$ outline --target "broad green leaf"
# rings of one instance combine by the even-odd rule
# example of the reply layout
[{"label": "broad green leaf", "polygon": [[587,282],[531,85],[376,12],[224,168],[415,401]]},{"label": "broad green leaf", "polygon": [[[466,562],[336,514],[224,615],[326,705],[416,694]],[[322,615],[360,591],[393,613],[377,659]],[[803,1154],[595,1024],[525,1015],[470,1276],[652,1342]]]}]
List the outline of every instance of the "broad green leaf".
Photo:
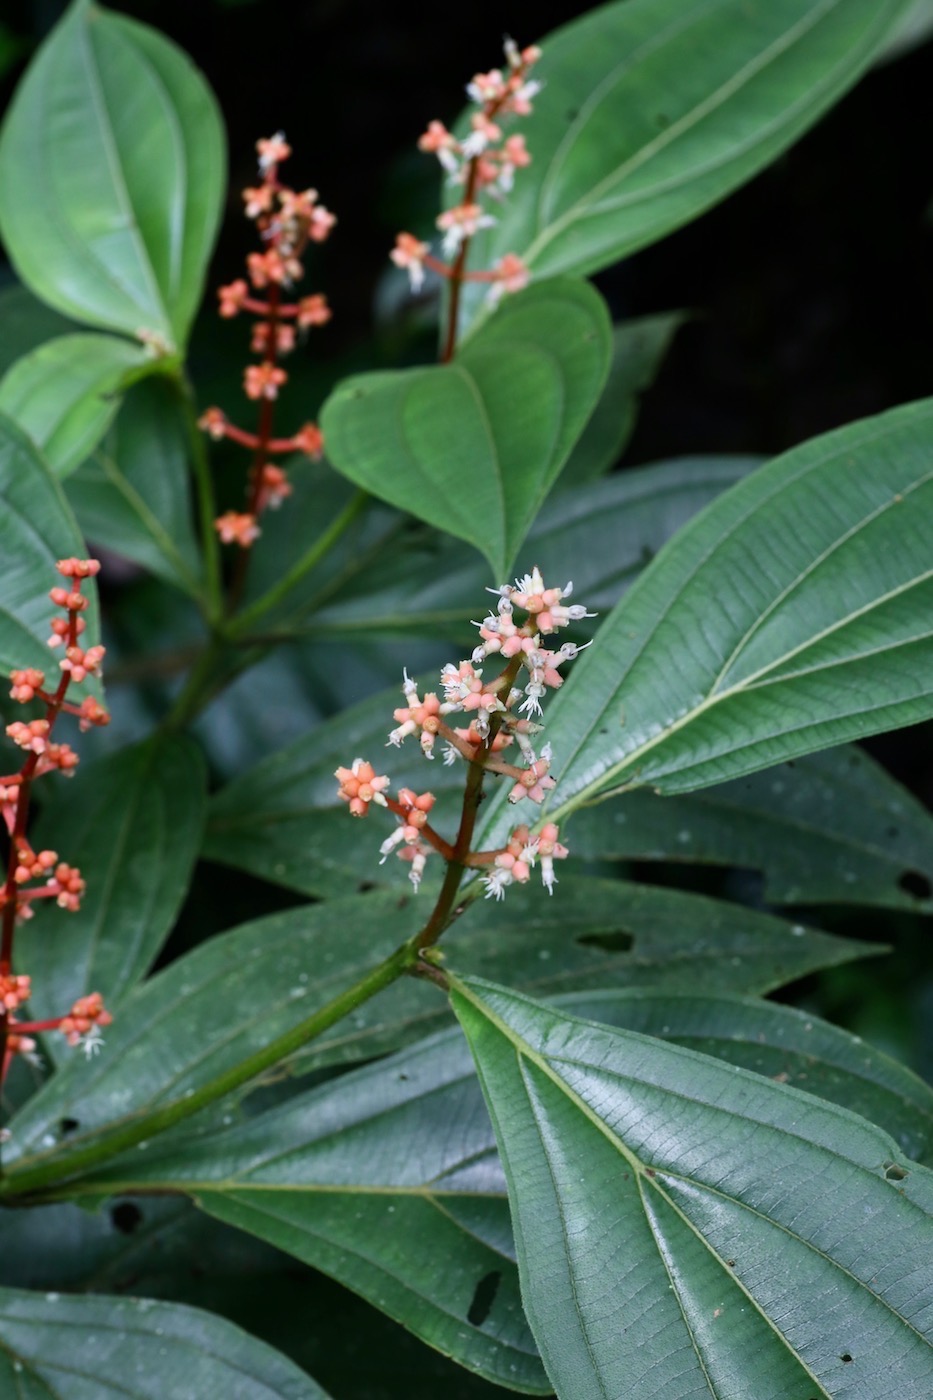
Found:
[{"label": "broad green leaf", "polygon": [[925,1394],[933,1380],[930,1303],[933,1280],[933,1173],[905,1159],[889,1135],[856,1115],[797,1090],[659,1040],[580,1021],[485,982],[458,982],[452,998],[476,1060],[507,1176],[525,1309],[558,1396],[581,1400],[624,1394],[628,1400],[747,1395],[776,1400]]},{"label": "broad green leaf", "polygon": [[[55,611],[47,594],[61,582],[55,566],[58,559],[86,555],[85,546],[60,487],[31,441],[17,424],[0,413],[0,558],[3,562],[3,598],[0,607],[0,671],[6,674],[13,668],[33,667],[50,670],[49,622]],[[92,603],[84,615],[87,624],[86,641],[100,641],[95,585],[91,579],[85,590]]]},{"label": "broad green leaf", "polygon": [[71,474],[96,447],[119,408],[122,392],[128,380],[140,373],[151,358],[145,347],[112,336],[77,334],[51,340],[16,362],[0,382],[0,409],[20,424],[33,440],[57,476],[63,478]]},{"label": "broad green leaf", "polygon": [[572,451],[561,476],[561,490],[578,489],[581,484],[603,477],[619,459],[635,428],[641,393],[650,387],[677,331],[685,318],[679,311],[628,320],[613,327],[610,370],[602,394],[590,420]]},{"label": "broad green leaf", "polygon": [[[182,1104],[282,1035],[297,1028],[415,933],[429,910],[397,888],[289,911],[246,923],[199,946],[132,991],[121,1004],[101,1054],[90,1063],[76,1055],[13,1119],[3,1159],[12,1173],[67,1159],[68,1153],[169,1106]],[[881,951],[877,946],[833,937],[716,900],[608,881],[574,882],[565,876],[558,893],[567,899],[546,901],[541,890],[518,892],[506,907],[477,902],[444,939],[464,970],[507,979],[521,986],[546,992],[601,987],[612,981],[672,988],[763,992],[822,968]],[[293,1065],[300,1073],[384,1053],[440,1025],[447,1006],[424,981],[406,978],[392,984],[299,1052]]]},{"label": "broad green leaf", "polygon": [[[557,813],[611,790],[647,785],[664,794],[690,791],[862,736],[925,719],[933,713],[933,655],[928,619],[933,590],[925,523],[933,506],[933,399],[863,420],[809,442],[776,459],[718,499],[671,541],[601,627],[595,645],[578,660],[545,715],[559,783]],[[492,822],[507,819],[498,802],[481,837],[488,843]]]},{"label": "broad green leaf", "polygon": [[476,238],[471,265],[486,268],[507,251],[521,255],[538,275],[594,272],[688,222],[768,164],[814,123],[865,70],[901,9],[901,0],[626,0],[595,10],[543,39],[544,55],[534,72],[544,84],[531,117],[521,122],[533,163],[518,174],[515,190],[497,212],[498,224]]},{"label": "broad green leaf", "polygon": [[[461,1319],[453,1355],[473,1365],[482,1341],[474,1327],[525,1348],[524,1336],[497,1306],[516,1297],[517,1277],[502,1176],[492,1130],[465,1045],[455,1030],[323,1086],[226,1133],[194,1144],[162,1144],[143,1156],[130,1153],[78,1188],[86,1193],[176,1188],[192,1193],[204,1209],[334,1274],[420,1334],[446,1348],[451,1322],[436,1311]],[[804,1076],[826,1098],[872,1106],[905,1144],[929,1141],[933,1093],[906,1071],[845,1033],[787,1008],[714,994],[697,998],[626,990],[562,996],[559,1008],[700,1047],[733,1064],[751,1064],[761,1072]],[[394,1287],[387,1287],[381,1270],[389,1270]]]},{"label": "broad green leaf", "polygon": [[[25,935],[23,959],[32,977],[31,1018],[38,1019],[64,1014],[77,998],[98,990],[112,1011],[151,966],[172,927],[186,892],[200,844],[206,798],[206,776],[200,751],[190,739],[176,736],[149,740],[82,767],[67,787],[61,784],[51,802],[45,802],[31,837],[36,849],[55,849],[68,863],[79,867],[87,884],[80,911],[71,915],[54,908],[39,908]],[[48,1049],[66,1055],[57,1037],[52,1037]]]},{"label": "broad green leaf", "polygon": [[564,832],[575,856],[585,859],[645,859],[736,866],[760,871],[764,877],[764,899],[777,904],[854,903],[927,912],[933,908],[933,819],[927,809],[870,757],[855,746],[842,746],[696,792],[664,798],[640,789],[577,811]]},{"label": "broad green leaf", "polygon": [[37,1293],[0,1288],[0,1393],[21,1400],[127,1400],[188,1400],[195,1396],[223,1396],[225,1400],[327,1400],[326,1393],[283,1356],[237,1327],[205,1311],[178,1304],[95,1295],[72,1296],[56,1293]]},{"label": "broad green leaf", "polygon": [[21,358],[56,337],[66,335],[77,330],[75,324],[51,309],[24,287],[14,283],[0,289],[0,322],[3,332],[0,342],[0,374],[4,374]]},{"label": "broad green leaf", "polygon": [[899,58],[921,44],[927,42],[933,33],[933,0],[911,0],[892,26],[882,48],[876,56],[876,65]]},{"label": "broad green leaf", "polygon": [[129,392],[112,427],[92,457],[70,478],[65,491],[87,538],[131,560],[195,596],[198,592],[199,559],[192,514],[186,425],[175,387],[163,378],[153,378],[134,386]]},{"label": "broad green leaf", "polygon": [[264,1239],[352,1288],[434,1347],[494,1382],[529,1393],[548,1393],[549,1387],[522,1311],[504,1188],[488,1119],[466,1047],[456,1032],[447,1032],[392,1060],[366,1067],[204,1142],[133,1153],[81,1187],[124,1193],[118,1181],[124,1178],[135,1187],[186,1191],[207,1213]]},{"label": "broad green leaf", "polygon": [[320,417],[333,467],[369,492],[472,544],[486,557],[496,578],[504,575],[598,400],[607,375],[611,350],[611,329],[605,305],[592,287],[568,278],[538,284],[505,300],[489,323],[452,364],[352,377],[336,387]]},{"label": "broad green leaf", "polygon": [[214,100],[202,77],[176,46],[148,27],[77,0],[36,55],[16,93],[0,137],[0,230],[16,271],[29,288],[60,311],[80,321],[133,336],[144,333],[169,350],[182,348],[198,302],[222,204],[225,172],[224,133]]}]

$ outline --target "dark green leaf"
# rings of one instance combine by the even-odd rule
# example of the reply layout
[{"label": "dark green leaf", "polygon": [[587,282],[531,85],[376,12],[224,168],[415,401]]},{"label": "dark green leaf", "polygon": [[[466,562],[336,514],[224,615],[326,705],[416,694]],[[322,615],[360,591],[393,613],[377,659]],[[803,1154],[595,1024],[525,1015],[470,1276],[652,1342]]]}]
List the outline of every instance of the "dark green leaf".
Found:
[{"label": "dark green leaf", "polygon": [[86,537],[116,553],[133,560],[157,575],[195,595],[198,591],[199,559],[192,518],[188,464],[187,427],[174,385],[155,377],[131,388],[111,429],[93,457],[84,463],[69,481],[66,492]]},{"label": "dark green leaf", "polygon": [[0,382],[0,409],[20,424],[39,448],[55,474],[62,478],[71,474],[96,447],[120,406],[121,393],[127,378],[140,371],[150,357],[145,347],[113,336],[78,334],[52,339],[15,363]]},{"label": "dark green leaf", "polygon": [[168,349],[182,347],[201,294],[203,279],[221,209],[225,163],[223,131],[214,100],[201,75],[172,43],[146,26],[77,0],[38,52],[17,91],[0,138],[0,229],[12,262],[24,283],[58,310],[83,322],[135,336],[143,332]]},{"label": "dark green leaf", "polygon": [[[58,483],[23,430],[0,414],[0,558],[3,562],[4,594],[0,615],[0,671],[7,673],[14,668],[34,667],[48,671],[51,661],[48,647],[49,621],[55,611],[47,594],[61,582],[54,565],[59,558],[86,555],[85,546]],[[87,642],[100,641],[95,585],[91,579],[85,590],[92,602],[85,614]]]},{"label": "dark green leaf", "polygon": [[460,982],[453,998],[480,1072],[507,1176],[525,1308],[558,1396],[579,1400],[625,1394],[627,1400],[749,1395],[780,1400],[925,1394],[933,1377],[929,1302],[933,1276],[933,1173],[906,1160],[888,1134],[842,1108],[677,1046],[568,1017],[486,982]]},{"label": "dark green leaf", "polygon": [[140,1299],[34,1293],[0,1288],[0,1392],[18,1400],[102,1400],[191,1400],[195,1397],[223,1396],[225,1400],[327,1400],[326,1393],[283,1356],[231,1324],[204,1311],[176,1304]]},{"label": "dark green leaf", "polygon": [[[806,443],[775,460],[719,498],[672,540],[601,627],[596,644],[575,665],[545,716],[560,786],[554,814],[608,792],[645,784],[664,794],[691,791],[868,734],[922,720],[933,712],[933,646],[929,625],[933,585],[925,523],[933,506],[933,401],[926,400],[866,419]],[[483,844],[495,844],[489,828],[496,819],[504,829],[508,818],[498,802],[488,815]]]},{"label": "dark green leaf", "polygon": [[472,544],[487,558],[495,576],[504,576],[599,398],[608,371],[612,331],[602,298],[586,283],[557,278],[510,297],[451,365],[356,376],[338,385],[320,415],[331,461],[336,469],[369,492]]},{"label": "dark green leaf", "polygon": [[533,164],[520,173],[495,227],[476,238],[474,266],[488,267],[505,252],[520,253],[538,275],[593,272],[654,241],[693,218],[772,161],[849,88],[872,59],[900,8],[900,0],[671,0],[626,0],[598,9],[544,38],[544,56],[534,72],[545,83],[532,116],[522,123]]},{"label": "dark green leaf", "polygon": [[560,489],[576,488],[605,474],[617,462],[634,431],[641,393],[650,387],[678,328],[685,318],[682,313],[674,312],[629,320],[613,327],[612,356],[608,377],[603,392],[590,420],[572,451],[561,476]]},{"label": "dark green leaf", "polygon": [[[53,800],[45,804],[31,837],[36,849],[55,849],[66,862],[79,867],[88,885],[79,912],[67,915],[54,908],[38,908],[26,936],[29,946],[26,961],[32,978],[31,1015],[35,1020],[64,1014],[77,998],[98,990],[112,1009],[147,972],[172,927],[185,895],[200,845],[206,797],[206,775],[199,749],[189,738],[155,738],[80,768],[74,780],[59,787]],[[59,1049],[58,1037],[50,1039],[49,1050]]]},{"label": "dark green leaf", "polygon": [[75,324],[54,311],[25,288],[14,283],[0,289],[0,323],[3,327],[3,334],[0,340],[0,374],[5,374],[14,363],[53,338],[66,335],[76,330]]},{"label": "dark green leaf", "polygon": [[576,856],[586,859],[645,859],[738,866],[763,872],[765,900],[777,904],[854,903],[927,912],[933,908],[933,816],[874,760],[854,746],[841,746],[695,793],[664,797],[637,790],[575,812],[564,832]]}]

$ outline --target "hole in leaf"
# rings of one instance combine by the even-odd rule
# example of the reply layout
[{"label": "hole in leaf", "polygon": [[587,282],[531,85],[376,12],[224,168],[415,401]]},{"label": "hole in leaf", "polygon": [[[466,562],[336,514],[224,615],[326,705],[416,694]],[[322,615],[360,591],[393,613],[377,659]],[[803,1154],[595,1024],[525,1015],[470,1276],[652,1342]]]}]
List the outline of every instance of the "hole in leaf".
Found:
[{"label": "hole in leaf", "polygon": [[494,1271],[487,1274],[477,1283],[467,1316],[467,1320],[473,1325],[479,1327],[485,1322],[488,1317],[501,1281],[501,1272]]},{"label": "hole in leaf", "polygon": [[580,945],[598,948],[606,952],[626,952],[631,950],[635,941],[634,935],[622,930],[616,930],[609,932],[588,934],[580,936],[575,941]]},{"label": "hole in leaf", "polygon": [[907,1178],[908,1172],[898,1164],[888,1161],[883,1164],[885,1179],[891,1181],[901,1181]]},{"label": "hole in leaf", "polygon": [[138,1206],[131,1202],[121,1202],[111,1209],[111,1220],[115,1229],[124,1234],[133,1234],[141,1223],[143,1218],[142,1213]]},{"label": "hole in leaf", "polygon": [[850,1363],[853,1359],[852,1355],[847,1352],[840,1355],[840,1360],[844,1363]]},{"label": "hole in leaf", "polygon": [[79,1120],[71,1117],[63,1117],[59,1122],[59,1132],[61,1136],[66,1136],[76,1131],[80,1126]]},{"label": "hole in leaf", "polygon": [[897,881],[900,889],[918,899],[928,899],[933,892],[933,886],[927,876],[918,871],[908,870],[902,873]]}]

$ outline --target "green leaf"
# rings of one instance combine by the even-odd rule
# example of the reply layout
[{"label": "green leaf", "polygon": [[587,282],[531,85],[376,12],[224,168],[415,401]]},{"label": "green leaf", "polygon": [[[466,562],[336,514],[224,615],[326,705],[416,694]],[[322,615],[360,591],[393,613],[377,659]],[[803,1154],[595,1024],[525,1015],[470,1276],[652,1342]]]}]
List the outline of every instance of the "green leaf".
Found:
[{"label": "green leaf", "polygon": [[37,53],[17,91],[0,137],[0,230],[17,273],[34,292],[57,309],[82,322],[135,336],[144,331],[170,350],[182,347],[199,300],[223,200],[225,161],[223,130],[212,94],[183,52],[150,28],[77,0]]},{"label": "green leaf", "polygon": [[87,537],[195,596],[199,595],[199,557],[192,517],[188,463],[187,427],[174,385],[156,376],[131,388],[111,429],[92,457],[69,479],[65,492]]},{"label": "green leaf", "polygon": [[472,544],[486,557],[496,577],[503,577],[590,415],[606,379],[611,349],[611,329],[605,305],[591,286],[569,279],[557,279],[530,288],[505,300],[483,331],[450,365],[356,376],[341,383],[327,401],[320,416],[330,459],[335,468],[367,491]]},{"label": "green leaf", "polygon": [[[868,734],[921,721],[933,712],[933,646],[928,629],[933,587],[925,522],[933,505],[933,399],[868,418],[806,443],[775,460],[719,498],[670,542],[602,626],[596,643],[575,665],[545,716],[556,759],[552,772],[561,784],[553,816],[610,790],[646,785],[664,794],[690,791]],[[508,820],[498,801],[480,835],[488,845],[492,823]]]},{"label": "green leaf", "polygon": [[[112,1011],[148,970],[172,927],[185,895],[200,845],[206,800],[206,773],[200,751],[191,740],[178,736],[154,738],[82,767],[67,787],[61,784],[51,802],[45,802],[31,838],[36,849],[55,849],[67,863],[78,866],[88,886],[77,914],[39,907],[26,935],[29,945],[24,964],[32,975],[31,1019],[63,1015],[77,998],[98,990]],[[68,1056],[58,1037],[51,1037],[48,1050]]]},{"label": "green leaf", "polygon": [[96,447],[119,408],[122,391],[128,380],[142,371],[151,358],[145,347],[107,335],[75,334],[51,340],[16,362],[0,382],[0,409],[20,424],[39,448],[55,474],[62,478],[71,474]]},{"label": "green leaf", "polygon": [[[48,646],[49,622],[55,610],[49,600],[49,590],[61,582],[56,569],[57,559],[86,555],[85,546],[59,485],[29,439],[19,426],[0,413],[0,557],[4,562],[4,594],[0,612],[0,669],[4,674],[15,668],[35,667],[47,671],[51,662]],[[85,614],[87,643],[99,642],[96,585],[89,579],[84,590],[91,601]]]},{"label": "green leaf", "polygon": [[683,313],[671,312],[633,319],[614,326],[612,336],[612,356],[608,377],[599,401],[582,435],[572,450],[560,482],[561,489],[578,488],[581,484],[597,479],[610,470],[622,454],[635,428],[641,393],[650,388],[676,332],[685,319]]},{"label": "green leaf", "polygon": [[[816,121],[866,69],[902,6],[899,0],[675,0],[628,0],[600,8],[546,37],[535,75],[545,84],[531,117],[521,122],[533,163],[518,174],[515,191],[496,213],[500,222],[475,240],[470,264],[486,268],[507,251],[521,255],[537,275],[595,272],[689,221],[767,165]],[[471,294],[467,305],[476,308],[479,298]]]},{"label": "green leaf", "polygon": [[901,57],[923,43],[927,42],[933,33],[933,0],[911,0],[893,24],[882,48],[876,56],[875,64],[882,64]]},{"label": "green leaf", "polygon": [[839,1107],[680,1047],[568,1017],[489,983],[458,983],[452,999],[476,1060],[508,1180],[525,1309],[558,1396],[580,1400],[625,1394],[628,1400],[747,1395],[785,1400],[925,1394],[933,1373],[928,1336],[933,1264],[933,1173],[904,1159],[887,1133]]},{"label": "green leaf", "polygon": [[43,1294],[0,1288],[0,1391],[24,1400],[54,1400],[67,1394],[70,1400],[126,1400],[181,1400],[181,1396],[223,1396],[232,1400],[327,1400],[326,1393],[283,1356],[231,1324],[207,1312],[178,1304],[90,1295]]},{"label": "green leaf", "polygon": [[3,327],[3,335],[0,339],[0,374],[5,374],[20,359],[53,338],[66,335],[78,329],[75,324],[54,311],[25,288],[15,283],[0,290],[0,323]]},{"label": "green leaf", "polygon": [[922,912],[933,911],[933,818],[926,808],[869,756],[854,746],[842,746],[694,793],[662,797],[640,789],[577,811],[564,831],[575,857],[586,859],[647,859],[744,867],[764,874],[764,900],[773,904],[854,903]]},{"label": "green leaf", "polygon": [[[461,1319],[452,1354],[467,1366],[479,1360],[492,1379],[502,1379],[508,1343],[525,1351],[528,1337],[499,1305],[516,1297],[517,1271],[494,1137],[466,1048],[457,1032],[447,1032],[400,1054],[325,1085],[224,1134],[192,1144],[162,1144],[161,1154],[129,1154],[77,1189],[89,1192],[180,1189],[191,1192],[205,1210],[330,1272],[444,1350],[450,1345],[450,1317]],[[909,1073],[844,1032],[785,1008],[726,996],[676,996],[627,990],[563,996],[561,1011],[586,1015],[697,1046],[734,1064],[752,1063],[764,1073],[804,1075],[826,1098],[871,1105],[906,1143],[928,1142],[933,1094]],[[505,1383],[514,1386],[529,1367],[523,1356],[518,1375],[507,1371]],[[499,1353],[480,1350],[491,1334],[501,1343]],[[486,1319],[477,1320],[483,1302],[493,1304]]]}]

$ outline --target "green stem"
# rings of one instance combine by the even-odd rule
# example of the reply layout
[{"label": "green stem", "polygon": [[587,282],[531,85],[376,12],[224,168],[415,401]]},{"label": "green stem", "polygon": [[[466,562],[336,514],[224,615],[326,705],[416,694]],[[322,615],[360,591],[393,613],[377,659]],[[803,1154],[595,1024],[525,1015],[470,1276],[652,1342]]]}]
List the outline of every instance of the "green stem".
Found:
[{"label": "green stem", "polygon": [[162,723],[162,728],[168,732],[174,732],[182,728],[198,714],[208,698],[213,695],[216,685],[218,665],[226,645],[225,638],[220,634],[216,634],[200,654],[188,676],[170,711]]},{"label": "green stem", "polygon": [[203,433],[197,424],[197,410],[192,386],[186,376],[179,374],[172,378],[184,406],[188,434],[190,458],[196,491],[202,545],[205,595],[204,600],[205,616],[210,624],[217,625],[223,618],[223,590],[220,546],[214,523],[217,512],[212,476]]},{"label": "green stem", "polygon": [[237,614],[231,625],[231,634],[238,636],[246,631],[287,596],[317,565],[329,552],[361,512],[368,499],[368,494],[359,489],[344,508],[331,522],[325,530],[276,584],[249,607]]},{"label": "green stem", "polygon": [[[417,963],[417,951],[407,942],[349,988],[298,1025],[267,1043],[264,1047],[191,1094],[152,1112],[142,1114],[109,1132],[104,1128],[101,1137],[83,1147],[76,1147],[54,1158],[18,1168],[14,1165],[0,1181],[0,1196],[14,1197],[39,1190],[48,1185],[59,1185],[77,1174],[99,1166],[116,1155],[175,1126],[253,1079],[297,1051],[400,977]],[[82,1194],[76,1183],[75,1195]]]}]

